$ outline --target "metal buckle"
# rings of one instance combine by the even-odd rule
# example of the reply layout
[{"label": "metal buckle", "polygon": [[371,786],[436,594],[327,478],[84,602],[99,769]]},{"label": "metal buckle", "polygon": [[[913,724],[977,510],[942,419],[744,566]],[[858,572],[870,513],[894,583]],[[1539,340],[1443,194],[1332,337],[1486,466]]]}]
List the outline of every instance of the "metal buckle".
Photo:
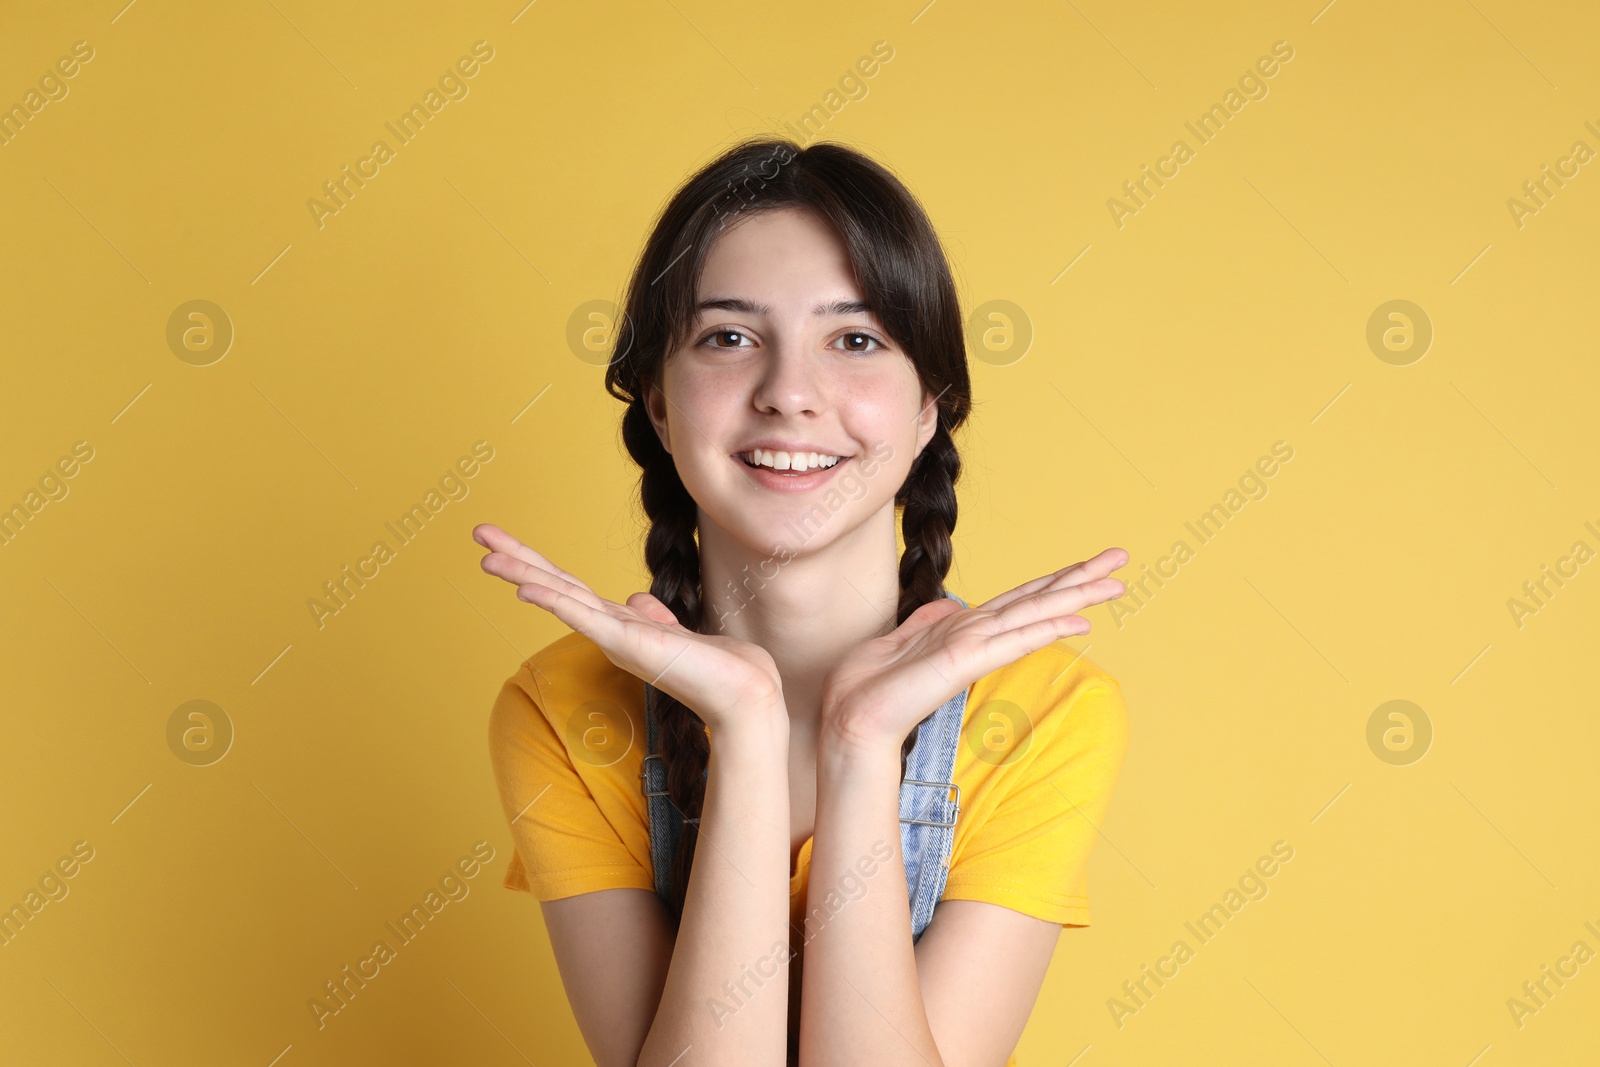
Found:
[{"label": "metal buckle", "polygon": [[952,782],[917,780],[908,778],[903,780],[903,784],[934,786],[943,787],[946,791],[946,798],[948,802],[948,791],[952,789],[956,792],[955,805],[951,820],[947,822],[931,820],[900,818],[899,822],[912,824],[951,828],[956,825],[955,817],[961,810],[960,799],[961,791],[959,785]]},{"label": "metal buckle", "polygon": [[639,776],[641,780],[641,790],[646,797],[669,795],[668,790],[652,791],[648,789],[649,777],[648,760],[662,760],[663,768],[665,767],[664,758],[661,754],[651,754],[644,757],[644,766]]}]

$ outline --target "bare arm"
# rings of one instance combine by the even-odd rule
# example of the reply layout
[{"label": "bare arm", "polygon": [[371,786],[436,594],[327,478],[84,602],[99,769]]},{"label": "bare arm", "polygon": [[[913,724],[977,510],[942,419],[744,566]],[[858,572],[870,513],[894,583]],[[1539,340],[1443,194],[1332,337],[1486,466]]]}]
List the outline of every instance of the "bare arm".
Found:
[{"label": "bare arm", "polygon": [[[1020,1039],[1047,972],[1062,925],[988,903],[960,900],[941,901],[920,941],[913,946],[898,823],[899,759],[895,749],[880,754],[819,753],[818,812],[807,902],[821,902],[829,889],[866,882],[866,893],[847,901],[821,928],[807,948],[801,1019],[801,1066],[867,1062],[886,1067],[992,1067],[1004,1063]],[[879,842],[888,842],[894,856],[868,877],[861,860],[881,854]]]},{"label": "bare arm", "polygon": [[789,855],[788,718],[781,704],[717,732],[712,739],[707,788],[683,916],[661,1000],[638,1062],[639,1067],[665,1067],[669,1064],[731,1064],[784,1067],[788,1002],[789,916],[788,871]]},{"label": "bare arm", "polygon": [[[800,1058],[803,1067],[849,1062],[926,1067],[974,1067],[1003,1061],[1019,1034],[1042,981],[1060,928],[1005,908],[940,906],[920,945],[913,947],[904,879],[872,882],[867,892],[839,908],[809,947],[803,975]],[[832,670],[826,682],[817,759],[817,816],[807,901],[868,873],[864,865],[882,841],[892,845],[891,871],[900,868],[898,805],[901,743],[920,718],[976,679],[1071,632],[1088,632],[1089,622],[1073,612],[1122,594],[1122,582],[1104,576],[1121,565],[1122,551],[1110,548],[1092,559],[1024,584],[971,610],[945,599],[918,607],[894,632],[856,648]],[[1023,961],[1011,980],[997,987],[983,987],[1008,951]],[[934,1011],[955,1002],[960,1006],[939,1020],[935,1035]],[[1011,1003],[995,1015],[983,1010],[1009,997]]]},{"label": "bare arm", "polygon": [[694,708],[706,725],[710,741],[707,782],[682,920],[675,940],[664,908],[652,893],[633,889],[602,890],[552,902],[544,909],[563,982],[586,1041],[601,1067],[656,1067],[725,1064],[785,1067],[788,1003],[789,722],[777,669],[768,652],[754,644],[686,630],[660,600],[640,591],[621,605],[596,595],[586,584],[492,524],[480,524],[473,535],[489,551],[483,569],[517,586],[519,598],[542,607],[594,642],[614,664]]},{"label": "bare arm", "polygon": [[1062,925],[987,902],[954,899],[941,901],[915,949],[921,994],[946,1067],[991,1067],[1004,1063],[1017,1046],[1037,1000],[1062,930]]},{"label": "bare arm", "polygon": [[657,1067],[731,1063],[783,1067],[787,1032],[789,936],[788,859],[787,716],[781,707],[756,714],[713,735],[701,829],[676,942],[665,906],[653,892],[630,889],[603,890],[547,902],[541,906],[563,983],[578,1026],[598,1067]]},{"label": "bare arm", "polygon": [[542,913],[566,994],[576,1021],[590,1053],[598,1067],[631,1067],[636,1064],[661,995],[673,949],[673,934],[664,903],[652,892],[627,887],[590,892],[541,903]]},{"label": "bare arm", "polygon": [[[825,744],[818,752],[817,811],[807,897],[810,907],[824,901],[830,892],[865,879],[867,892],[842,904],[808,943],[803,977],[800,1043],[802,1067],[847,1063],[868,1063],[890,1067],[940,1067],[945,1063],[934,1038],[918,980],[900,843],[898,815],[899,753],[886,745],[870,753],[830,752]],[[877,869],[874,861],[888,846],[893,855]]]}]

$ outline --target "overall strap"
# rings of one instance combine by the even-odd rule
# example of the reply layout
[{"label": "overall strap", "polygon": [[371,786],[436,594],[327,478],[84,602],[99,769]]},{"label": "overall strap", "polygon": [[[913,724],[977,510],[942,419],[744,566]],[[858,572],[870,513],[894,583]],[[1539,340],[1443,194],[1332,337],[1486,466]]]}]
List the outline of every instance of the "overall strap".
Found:
[{"label": "overall strap", "polygon": [[[901,849],[906,875],[914,944],[920,938],[944,892],[953,848],[956,820],[960,809],[960,787],[954,783],[954,772],[970,686],[949,699],[932,716],[917,727],[917,739],[908,757],[899,796]],[[965,607],[971,606],[959,597],[946,593]]]},{"label": "overall strap", "polygon": [[[898,794],[901,846],[910,906],[913,943],[919,939],[944,891],[953,847],[956,817],[960,810],[960,787],[954,783],[954,771],[969,690],[964,689],[942,705],[931,717],[917,727],[917,739],[907,757],[905,775]],[[654,709],[657,690],[645,683],[646,751],[640,776],[647,803],[653,876],[656,892],[664,902],[670,898],[670,869],[682,833],[683,815],[667,794],[665,759],[659,754],[660,730]],[[946,594],[968,608],[967,602],[951,593]]]},{"label": "overall strap", "polygon": [[675,854],[683,827],[683,815],[671,800],[667,788],[667,772],[664,759],[659,753],[659,726],[654,711],[656,689],[645,683],[645,716],[647,724],[647,745],[641,777],[648,810],[650,843],[654,884],[657,895],[665,902],[670,899],[670,875],[672,858]]}]

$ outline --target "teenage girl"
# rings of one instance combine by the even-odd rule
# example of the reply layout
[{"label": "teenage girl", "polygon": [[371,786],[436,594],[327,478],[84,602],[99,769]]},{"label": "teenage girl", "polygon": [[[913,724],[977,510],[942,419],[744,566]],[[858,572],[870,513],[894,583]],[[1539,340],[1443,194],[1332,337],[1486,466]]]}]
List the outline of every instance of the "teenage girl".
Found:
[{"label": "teenage girl", "polygon": [[[490,751],[515,845],[504,884],[536,894],[575,1019],[599,1067],[822,1064],[996,1066],[1013,1055],[1063,928],[1088,923],[1083,867],[1124,757],[1127,717],[1118,683],[1058,641],[1090,630],[1080,611],[1123,594],[1124,550],[1115,547],[970,607],[946,591],[960,460],[952,435],[971,409],[961,313],[947,260],[923,208],[888,169],[849,147],[762,139],[739,144],[690,178],[662,211],[632,277],[605,384],[626,406],[621,433],[641,475],[650,589],[615,603],[492,523],[475,527],[484,569],[572,629],[507,679],[490,717]],[[962,743],[950,742],[959,807],[931,922],[916,930],[902,853],[902,779],[922,722],[953,706]],[[648,700],[679,838],[667,858],[644,792]]]}]

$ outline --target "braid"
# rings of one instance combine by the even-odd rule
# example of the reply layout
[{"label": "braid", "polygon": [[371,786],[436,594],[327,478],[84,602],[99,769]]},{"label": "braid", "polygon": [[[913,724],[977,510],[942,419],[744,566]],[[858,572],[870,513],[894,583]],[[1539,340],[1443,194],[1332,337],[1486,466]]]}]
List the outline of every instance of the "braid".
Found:
[{"label": "braid", "polygon": [[[687,341],[699,314],[699,282],[711,249],[737,213],[747,218],[768,211],[798,210],[823,221],[844,241],[865,299],[891,337],[910,354],[920,382],[937,396],[938,424],[895,495],[905,546],[899,565],[898,625],[917,609],[944,596],[957,512],[955,486],[962,465],[952,435],[971,411],[971,392],[959,300],[944,251],[922,205],[891,170],[848,145],[824,142],[803,147],[784,138],[759,138],[741,142],[695,172],[661,209],[629,282],[605,379],[608,392],[628,405],[621,424],[624,443],[641,470],[640,493],[649,524],[644,555],[652,577],[651,591],[688,631],[700,632],[704,616],[697,506],[678,475],[673,457],[663,446],[645,402],[651,388],[659,388],[667,359]],[[685,822],[672,862],[668,908],[675,923],[681,919],[703,804],[710,747],[705,723],[692,709],[658,690],[656,705],[669,799]],[[901,745],[901,779],[920,726]]]},{"label": "braid", "polygon": [[[686,629],[698,630],[702,613],[699,554],[695,537],[697,507],[680,480],[670,454],[661,446],[641,403],[631,404],[622,422],[626,445],[642,465],[641,499],[650,524],[644,555],[652,576],[651,593],[670,609]],[[899,568],[900,593],[897,626],[919,607],[945,595],[943,580],[952,562],[951,535],[957,520],[955,485],[961,469],[960,455],[942,420],[895,498],[903,506],[902,529],[906,547]],[[667,902],[674,922],[680,921],[698,835],[698,822],[704,799],[710,745],[704,724],[695,711],[658,689],[655,710],[661,729],[661,754],[667,770],[668,798],[685,820],[671,865],[671,899]],[[901,750],[901,779],[905,777],[907,761],[921,723],[907,735]]]},{"label": "braid", "polygon": [[[942,410],[935,433],[918,457],[895,500],[903,505],[902,530],[905,547],[899,566],[900,594],[897,623],[903,623],[915,610],[946,595],[943,583],[952,561],[951,536],[957,521],[957,499],[954,487],[961,470],[960,454],[945,424],[945,414]],[[905,737],[901,752],[901,778],[905,777],[907,761],[922,722]]]},{"label": "braid", "polygon": [[[644,555],[652,576],[651,593],[674,613],[682,627],[698,631],[702,613],[696,504],[680,480],[672,458],[655,434],[642,403],[633,403],[624,416],[623,431],[628,448],[642,466],[641,499],[650,524]],[[684,819],[682,831],[671,865],[670,913],[675,923],[681,919],[706,786],[705,772],[709,761],[709,743],[705,725],[693,710],[664,692],[656,690],[655,714],[661,727],[660,745],[667,776],[668,799]]]}]

